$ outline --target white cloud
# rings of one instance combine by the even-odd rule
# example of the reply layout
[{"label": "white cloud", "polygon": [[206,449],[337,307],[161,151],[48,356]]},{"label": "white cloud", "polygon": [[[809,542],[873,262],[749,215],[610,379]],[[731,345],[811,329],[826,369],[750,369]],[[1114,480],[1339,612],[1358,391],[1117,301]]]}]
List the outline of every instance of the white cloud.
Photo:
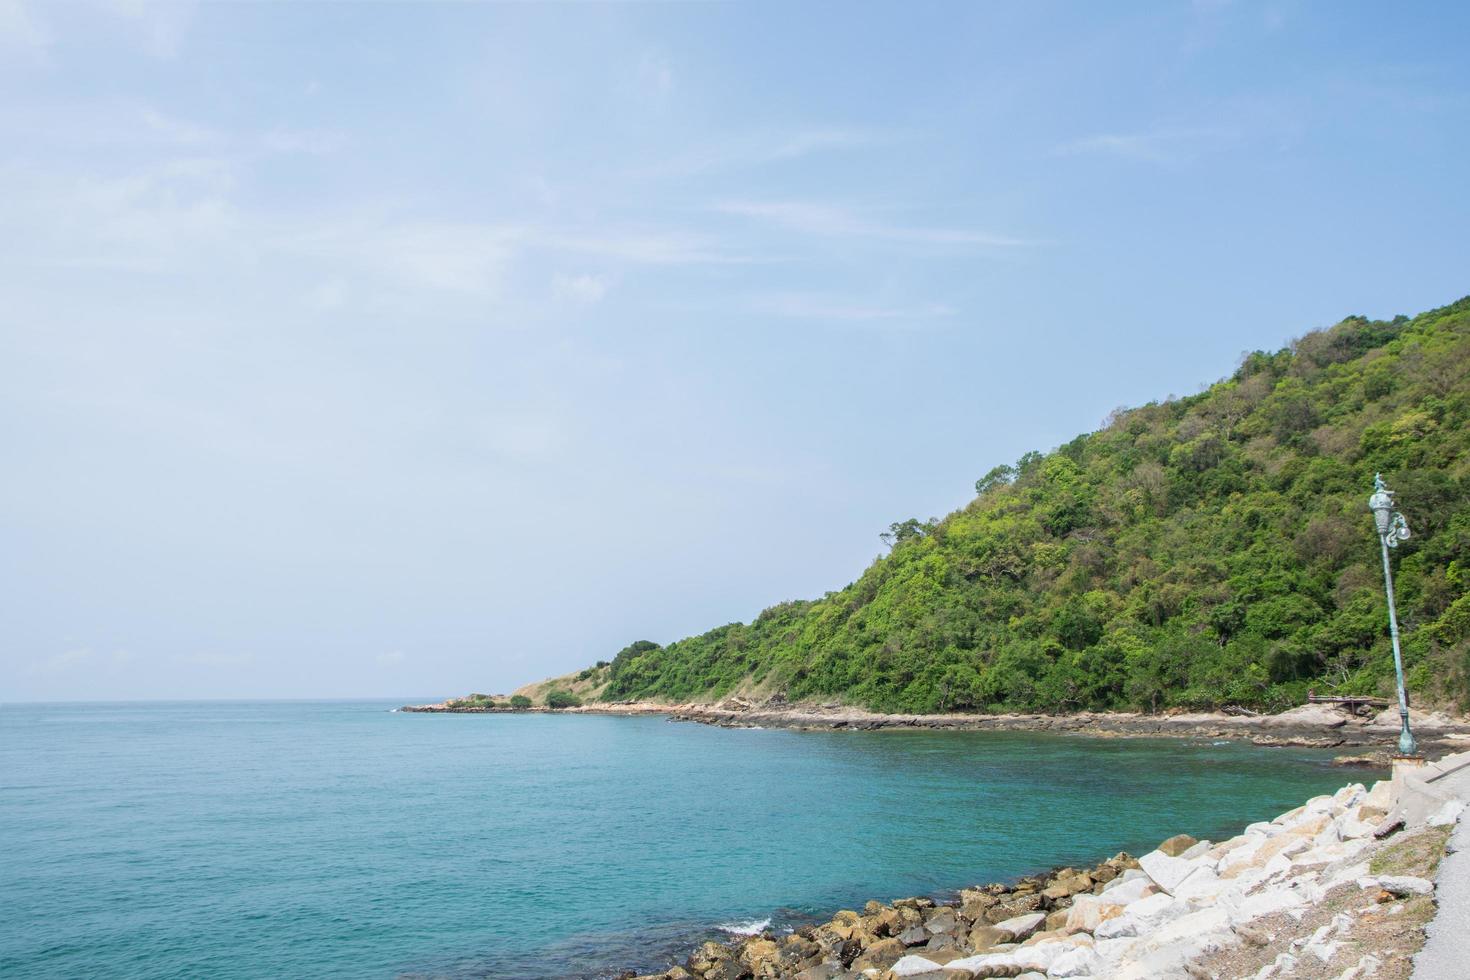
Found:
[{"label": "white cloud", "polygon": [[100,6],[130,26],[136,39],[147,54],[166,61],[177,55],[194,17],[196,3],[185,0],[101,0]]},{"label": "white cloud", "polygon": [[553,456],[566,443],[566,435],[560,422],[548,415],[527,411],[507,411],[481,417],[475,427],[482,446],[498,455],[523,459]]},{"label": "white cloud", "polygon": [[679,177],[800,159],[815,153],[873,145],[891,138],[873,131],[839,127],[811,127],[791,131],[754,133],[708,141],[686,152],[666,157],[650,167],[635,171],[634,176],[642,178]]},{"label": "white cloud", "polygon": [[90,666],[94,660],[92,650],[85,648],[78,648],[64,651],[32,664],[30,673],[34,674],[51,673],[66,673],[82,667]]},{"label": "white cloud", "polygon": [[341,278],[333,278],[321,282],[310,290],[307,296],[307,302],[309,306],[315,309],[328,312],[340,309],[347,304],[349,293],[349,287]]},{"label": "white cloud", "polygon": [[50,34],[43,24],[36,18],[25,0],[0,0],[0,51],[15,51],[37,62],[45,62],[46,51],[51,42]]},{"label": "white cloud", "polygon": [[262,147],[270,152],[280,154],[298,154],[314,156],[322,156],[339,151],[345,142],[340,133],[316,130],[294,130],[276,129],[265,133],[261,140]]},{"label": "white cloud", "polygon": [[816,236],[862,238],[916,244],[1007,247],[1027,244],[1024,240],[986,232],[955,228],[909,226],[885,224],[845,206],[819,202],[789,201],[732,201],[719,204],[713,209],[721,213],[759,220],[795,232]]},{"label": "white cloud", "polygon": [[639,63],[638,76],[641,82],[659,96],[665,96],[673,90],[675,83],[674,72],[666,58],[653,54],[646,54]]},{"label": "white cloud", "polygon": [[553,279],[553,291],[558,298],[588,305],[599,303],[605,296],[611,285],[610,277],[604,275],[584,274],[573,275],[557,274]]},{"label": "white cloud", "polygon": [[249,654],[229,654],[214,652],[202,652],[188,655],[178,655],[173,658],[174,662],[185,665],[215,668],[234,668],[247,666],[254,662],[254,657]]},{"label": "white cloud", "polygon": [[847,299],[826,294],[806,293],[777,293],[757,297],[752,305],[756,312],[782,317],[853,322],[912,322],[953,316],[956,312],[952,307],[937,303],[908,306],[857,303]]},{"label": "white cloud", "polygon": [[1057,153],[1061,155],[1107,155],[1153,163],[1169,163],[1181,161],[1210,150],[1221,148],[1233,141],[1236,136],[1230,130],[1214,127],[1173,128],[1131,133],[1101,133],[1071,141],[1058,148]]}]

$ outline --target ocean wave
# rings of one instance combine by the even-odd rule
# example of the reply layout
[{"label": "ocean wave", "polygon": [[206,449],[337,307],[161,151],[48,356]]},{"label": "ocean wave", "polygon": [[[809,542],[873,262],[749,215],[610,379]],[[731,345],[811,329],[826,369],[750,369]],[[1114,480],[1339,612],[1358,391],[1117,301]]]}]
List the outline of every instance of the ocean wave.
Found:
[{"label": "ocean wave", "polygon": [[772,921],[770,917],[763,919],[717,925],[718,930],[737,936],[752,936],[760,934],[770,928]]}]

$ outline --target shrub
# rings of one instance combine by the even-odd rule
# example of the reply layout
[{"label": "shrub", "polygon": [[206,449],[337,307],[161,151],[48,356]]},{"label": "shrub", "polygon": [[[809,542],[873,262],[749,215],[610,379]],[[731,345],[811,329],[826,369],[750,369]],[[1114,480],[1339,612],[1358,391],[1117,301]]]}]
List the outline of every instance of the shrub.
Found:
[{"label": "shrub", "polygon": [[533,703],[529,697],[517,694],[511,697],[510,702],[510,706],[514,709],[518,709],[523,710],[532,707]]},{"label": "shrub", "polygon": [[547,694],[545,700],[547,707],[554,709],[561,709],[581,706],[582,702],[580,698],[570,692],[562,690],[554,690]]}]

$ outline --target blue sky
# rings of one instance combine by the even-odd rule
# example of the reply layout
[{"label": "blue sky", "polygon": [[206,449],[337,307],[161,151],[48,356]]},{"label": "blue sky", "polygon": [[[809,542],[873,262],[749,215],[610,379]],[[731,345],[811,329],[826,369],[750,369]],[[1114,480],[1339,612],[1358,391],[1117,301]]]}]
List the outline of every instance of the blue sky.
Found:
[{"label": "blue sky", "polygon": [[503,690],[607,656],[638,637],[666,641],[849,583],[879,552],[887,523],[960,507],[988,468],[1094,428],[1112,408],[1190,392],[1232,370],[1242,350],[1274,347],[1345,315],[1415,313],[1468,292],[1469,7],[1350,3],[976,4],[52,4],[0,0],[0,700],[67,698],[409,696]]}]

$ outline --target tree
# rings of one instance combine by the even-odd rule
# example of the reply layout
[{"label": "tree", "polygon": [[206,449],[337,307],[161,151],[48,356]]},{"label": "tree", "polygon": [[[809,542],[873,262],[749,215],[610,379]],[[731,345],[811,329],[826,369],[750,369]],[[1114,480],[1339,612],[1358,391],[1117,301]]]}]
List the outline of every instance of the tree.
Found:
[{"label": "tree", "polygon": [[510,707],[517,710],[523,710],[531,708],[534,704],[528,696],[517,694],[510,698]]},{"label": "tree", "polygon": [[581,706],[583,702],[579,697],[568,691],[558,689],[548,692],[545,698],[546,707],[553,709],[563,709]]},{"label": "tree", "polygon": [[976,481],[975,490],[977,496],[983,496],[995,487],[1007,485],[1014,481],[1016,474],[1016,469],[1012,466],[1004,464],[992,468],[985,476]]}]

